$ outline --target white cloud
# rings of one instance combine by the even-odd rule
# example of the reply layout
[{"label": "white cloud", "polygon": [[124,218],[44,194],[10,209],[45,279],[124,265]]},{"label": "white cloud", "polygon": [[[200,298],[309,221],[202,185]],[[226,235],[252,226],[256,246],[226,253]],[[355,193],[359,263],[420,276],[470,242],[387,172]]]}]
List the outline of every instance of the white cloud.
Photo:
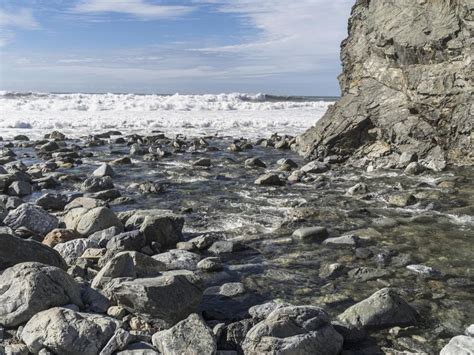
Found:
[{"label": "white cloud", "polygon": [[33,16],[32,10],[24,8],[19,10],[16,12],[8,12],[0,8],[0,28],[8,28],[12,27],[26,29],[38,29],[40,26]]},{"label": "white cloud", "polygon": [[140,19],[146,20],[151,19],[175,17],[183,16],[193,11],[193,7],[185,6],[159,5],[147,3],[143,0],[85,0],[73,7],[73,12],[80,13],[88,13],[92,14],[107,13],[121,13],[133,16]]}]

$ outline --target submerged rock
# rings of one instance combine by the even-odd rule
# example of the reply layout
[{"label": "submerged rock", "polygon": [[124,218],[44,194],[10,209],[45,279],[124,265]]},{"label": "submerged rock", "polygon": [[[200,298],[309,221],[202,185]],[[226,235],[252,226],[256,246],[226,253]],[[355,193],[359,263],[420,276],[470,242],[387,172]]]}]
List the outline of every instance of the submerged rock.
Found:
[{"label": "submerged rock", "polygon": [[416,324],[417,320],[417,312],[407,303],[391,288],[385,288],[378,291],[366,299],[352,306],[342,313],[338,318],[342,322],[358,328],[375,329],[381,329],[396,326],[408,326]]}]

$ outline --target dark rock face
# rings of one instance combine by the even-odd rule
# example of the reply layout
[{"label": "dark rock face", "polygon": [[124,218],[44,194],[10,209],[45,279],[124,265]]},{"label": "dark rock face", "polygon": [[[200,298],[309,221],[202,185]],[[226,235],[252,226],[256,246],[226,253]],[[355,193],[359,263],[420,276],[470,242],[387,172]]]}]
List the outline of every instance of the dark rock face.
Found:
[{"label": "dark rock face", "polygon": [[349,36],[342,44],[341,56],[343,71],[339,78],[342,93],[342,97],[315,126],[297,139],[299,152],[311,158],[321,158],[332,155],[357,158],[366,157],[370,160],[397,158],[402,153],[415,151],[429,169],[442,170],[446,163],[461,164],[474,164],[474,108],[472,79],[473,75],[471,53],[473,44],[472,35],[474,28],[474,6],[470,0],[356,0],[349,23]]}]

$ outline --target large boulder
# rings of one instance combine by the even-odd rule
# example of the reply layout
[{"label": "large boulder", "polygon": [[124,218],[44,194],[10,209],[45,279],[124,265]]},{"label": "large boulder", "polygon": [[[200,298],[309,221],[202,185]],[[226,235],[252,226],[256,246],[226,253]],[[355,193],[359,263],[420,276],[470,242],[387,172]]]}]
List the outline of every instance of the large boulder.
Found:
[{"label": "large boulder", "polygon": [[336,355],[342,350],[343,338],[332,326],[328,315],[322,308],[311,306],[290,306],[274,309],[264,320],[256,324],[247,334],[242,346],[245,355],[270,354],[300,355],[315,354]]},{"label": "large boulder", "polygon": [[416,324],[417,320],[417,312],[391,288],[385,288],[376,292],[368,298],[348,308],[338,317],[341,322],[357,328],[374,329],[381,329],[396,326],[408,326]]},{"label": "large boulder", "polygon": [[83,238],[71,240],[64,243],[58,244],[53,248],[59,252],[68,265],[73,265],[77,260],[86,250],[90,248],[95,248],[99,246],[96,241]]},{"label": "large boulder", "polygon": [[184,218],[174,215],[167,215],[151,214],[143,216],[143,215],[138,214],[131,217],[127,222],[128,225],[134,225],[139,228],[145,236],[147,244],[151,244],[152,242],[159,243],[163,249],[174,248],[178,242],[183,241],[182,229],[184,224]]},{"label": "large boulder", "polygon": [[466,335],[460,335],[452,338],[446,346],[444,346],[439,355],[470,355],[474,354],[474,337]]},{"label": "large boulder", "polygon": [[473,117],[474,107],[472,84],[472,32],[474,28],[472,0],[445,1],[381,0],[376,1],[358,0],[353,8],[349,26],[349,36],[342,44],[341,56],[343,71],[339,78],[342,96],[313,127],[297,139],[298,151],[313,159],[333,155],[383,161],[387,155],[393,157],[392,161],[398,162],[398,156],[406,152],[415,152],[427,167],[436,170],[444,169],[446,162],[472,165],[474,161]]},{"label": "large boulder", "polygon": [[188,275],[180,274],[169,274],[158,277],[130,280],[117,278],[110,281],[103,290],[104,294],[132,313],[138,313],[147,318],[160,319],[170,326],[171,326],[184,319],[190,314],[196,312],[202,297],[202,293],[201,289]]},{"label": "large boulder", "polygon": [[64,217],[65,228],[74,229],[81,234],[87,236],[111,227],[116,227],[123,231],[123,224],[117,217],[113,211],[106,207],[96,207],[91,209],[87,209],[82,207],[78,207],[70,210]]},{"label": "large boulder", "polygon": [[167,266],[151,257],[141,253],[132,251],[124,251],[126,252],[121,252],[114,256],[100,271],[93,280],[92,287],[99,288],[103,287],[106,283],[115,278],[125,277],[136,278],[142,278],[159,276],[161,271],[165,271]]},{"label": "large boulder", "polygon": [[200,255],[195,253],[190,252],[185,250],[177,249],[172,249],[167,252],[158,254],[153,256],[153,260],[154,259],[161,262],[166,265],[168,270],[177,270],[181,269],[188,270],[197,270],[197,265],[200,260]]},{"label": "large boulder", "polygon": [[15,230],[21,228],[25,228],[29,231],[34,234],[43,236],[58,226],[58,219],[41,208],[32,204],[23,204],[13,210],[12,209],[4,220],[4,224]]},{"label": "large boulder", "polygon": [[181,321],[169,329],[155,333],[152,338],[153,344],[163,355],[186,354],[202,354],[211,355],[215,354],[217,350],[216,341],[211,329],[206,324],[201,317],[196,314],[192,314],[184,320]]},{"label": "large boulder", "polygon": [[18,264],[5,270],[0,276],[0,324],[9,327],[17,326],[29,320],[32,316],[41,311],[57,306],[61,306],[67,304],[75,304],[82,307],[80,288],[77,283],[63,270],[55,267],[45,265],[40,263],[29,262]]},{"label": "large boulder", "polygon": [[25,240],[15,236],[7,234],[0,234],[0,270],[10,267],[19,263],[28,262],[37,262],[61,268],[66,268],[66,264],[59,253],[49,247],[35,241],[29,240]]},{"label": "large boulder", "polygon": [[107,343],[114,334],[119,325],[118,321],[112,318],[101,315],[88,313],[81,313],[65,308],[58,307],[40,312],[30,319],[21,333],[21,339],[27,345],[30,352],[36,354],[44,347],[56,354],[87,355],[94,355],[99,354],[101,350]]}]

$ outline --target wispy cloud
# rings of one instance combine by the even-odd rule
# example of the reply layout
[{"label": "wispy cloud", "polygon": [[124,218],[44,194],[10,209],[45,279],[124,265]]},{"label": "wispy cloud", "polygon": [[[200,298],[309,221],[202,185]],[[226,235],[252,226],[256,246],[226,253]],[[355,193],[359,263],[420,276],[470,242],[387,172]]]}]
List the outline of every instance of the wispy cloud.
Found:
[{"label": "wispy cloud", "polygon": [[18,10],[15,12],[7,12],[6,10],[0,9],[0,28],[15,28],[28,29],[32,30],[37,29],[41,26],[39,24],[33,16],[33,12],[31,9],[23,8]]},{"label": "wispy cloud", "polygon": [[163,18],[170,18],[183,16],[193,11],[194,7],[186,6],[160,5],[147,3],[146,1],[142,0],[84,0],[75,6],[72,11],[76,13],[92,14],[111,13],[119,13],[129,15],[144,20]]}]

